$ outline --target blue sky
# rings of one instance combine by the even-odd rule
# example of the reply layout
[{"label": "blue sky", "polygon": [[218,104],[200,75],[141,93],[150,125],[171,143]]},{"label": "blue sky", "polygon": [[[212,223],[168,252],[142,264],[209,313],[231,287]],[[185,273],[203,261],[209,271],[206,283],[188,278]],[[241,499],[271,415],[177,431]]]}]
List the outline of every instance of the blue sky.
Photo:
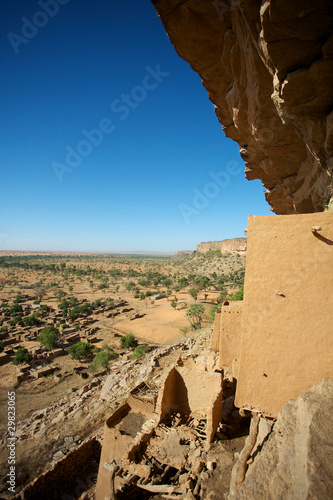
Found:
[{"label": "blue sky", "polygon": [[264,189],[260,181],[246,181],[237,144],[225,137],[199,76],[178,56],[149,0],[123,0],[119,2],[103,0],[2,0],[0,8],[1,55],[2,69],[0,82],[2,115],[0,140],[1,152],[0,248],[16,250],[120,251],[174,251],[194,248],[198,242],[243,236],[248,214],[271,215],[264,197]]}]

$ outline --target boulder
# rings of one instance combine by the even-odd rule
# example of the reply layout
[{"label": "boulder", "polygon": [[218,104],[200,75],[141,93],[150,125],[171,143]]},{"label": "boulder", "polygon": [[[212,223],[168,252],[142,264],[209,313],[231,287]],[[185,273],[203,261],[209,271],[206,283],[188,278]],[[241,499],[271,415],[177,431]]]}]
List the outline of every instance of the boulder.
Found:
[{"label": "boulder", "polygon": [[287,499],[298,500],[313,499],[328,500],[332,499],[333,485],[333,379],[324,378],[320,385],[314,387],[294,400],[288,401],[282,408],[270,434],[267,439],[263,441],[262,448],[254,449],[252,453],[253,463],[249,466],[243,483],[238,492],[234,492],[228,497],[239,500],[265,499]]}]

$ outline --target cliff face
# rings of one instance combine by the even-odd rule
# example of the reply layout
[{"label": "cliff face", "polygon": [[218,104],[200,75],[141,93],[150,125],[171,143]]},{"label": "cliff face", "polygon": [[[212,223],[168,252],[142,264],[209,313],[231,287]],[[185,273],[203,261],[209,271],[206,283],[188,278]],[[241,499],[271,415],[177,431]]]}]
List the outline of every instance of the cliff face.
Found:
[{"label": "cliff face", "polygon": [[245,174],[247,179],[261,179],[266,189],[265,198],[277,214],[303,213],[321,211],[332,195],[333,149],[333,5],[332,0],[304,0],[300,1],[280,0],[151,0],[154,5],[177,52],[201,77],[210,99],[216,106],[215,111],[225,133],[239,144],[241,155],[245,162]]},{"label": "cliff face", "polygon": [[201,243],[196,246],[196,251],[201,253],[205,253],[211,250],[220,250],[222,254],[229,252],[245,252],[247,245],[247,238],[235,238],[233,239],[228,239],[220,241],[216,241],[204,242]]}]

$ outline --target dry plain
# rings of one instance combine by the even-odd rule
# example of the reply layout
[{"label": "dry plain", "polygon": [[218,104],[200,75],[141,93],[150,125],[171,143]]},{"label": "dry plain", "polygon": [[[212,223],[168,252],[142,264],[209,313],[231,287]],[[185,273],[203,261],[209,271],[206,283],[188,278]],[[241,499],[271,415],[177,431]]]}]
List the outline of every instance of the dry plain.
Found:
[{"label": "dry plain", "polygon": [[[6,409],[7,393],[14,388],[16,393],[16,418],[18,423],[37,412],[57,403],[60,399],[77,392],[95,376],[87,369],[92,360],[73,360],[67,351],[68,340],[71,335],[78,335],[78,340],[88,341],[97,347],[104,345],[111,346],[120,359],[130,359],[134,349],[121,348],[120,340],[123,335],[131,332],[140,344],[147,344],[151,350],[162,345],[175,343],[190,334],[180,330],[190,326],[186,313],[191,305],[202,304],[204,311],[201,328],[211,325],[210,308],[221,300],[221,293],[228,298],[243,284],[245,256],[237,254],[196,254],[186,257],[159,258],[146,256],[124,256],[65,254],[19,254],[0,253],[0,329],[6,329],[4,352],[8,352],[8,359],[0,368],[1,385],[0,392],[0,419],[1,445],[5,445],[6,427]],[[17,447],[23,484],[31,480],[33,471],[43,472],[43,465],[52,450],[45,446],[43,453],[36,455],[40,443],[37,439],[26,441],[21,439]],[[79,434],[82,439],[103,423],[105,408],[101,413],[95,412],[95,418],[76,420],[65,426],[59,421],[54,427],[51,439],[53,450],[57,450],[57,444],[67,435]],[[63,343],[59,346],[63,352],[54,357],[42,349],[37,337],[38,332],[47,325],[53,325],[59,329]],[[70,301],[73,296],[79,308],[85,304],[93,308],[86,314],[80,314],[74,319],[70,317],[71,307],[64,318],[58,305],[64,300]],[[19,346],[25,348],[34,355],[31,363],[15,366],[12,361]],[[17,323],[13,325],[13,315],[8,312],[16,300],[21,305],[23,312],[16,319]],[[38,310],[41,314],[33,326],[25,326],[24,319]],[[6,456],[2,452],[0,467],[6,471]],[[51,371],[43,376],[37,374],[45,369]],[[87,404],[97,404],[93,396]],[[11,344],[11,337],[16,337],[16,342]],[[193,295],[193,288],[197,293],[197,299]]]}]

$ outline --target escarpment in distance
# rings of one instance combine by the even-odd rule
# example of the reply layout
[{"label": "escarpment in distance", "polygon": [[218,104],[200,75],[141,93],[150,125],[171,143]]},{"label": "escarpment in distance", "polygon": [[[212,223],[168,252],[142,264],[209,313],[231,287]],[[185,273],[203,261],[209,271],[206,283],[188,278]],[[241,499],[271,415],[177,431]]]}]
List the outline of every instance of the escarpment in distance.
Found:
[{"label": "escarpment in distance", "polygon": [[247,246],[247,238],[235,238],[231,239],[227,239],[220,241],[216,241],[202,242],[196,246],[196,251],[200,253],[205,253],[211,251],[220,250],[222,254],[229,253],[245,253]]},{"label": "escarpment in distance", "polygon": [[204,0],[151,0],[177,52],[201,77],[210,99],[215,105],[215,111],[226,136],[238,142],[241,155],[245,162],[245,175],[248,180],[260,179],[265,187],[265,198],[277,214],[305,213],[321,211],[332,195],[333,145],[333,89],[331,84],[333,76],[333,3],[329,0],[293,2],[285,0]]}]

